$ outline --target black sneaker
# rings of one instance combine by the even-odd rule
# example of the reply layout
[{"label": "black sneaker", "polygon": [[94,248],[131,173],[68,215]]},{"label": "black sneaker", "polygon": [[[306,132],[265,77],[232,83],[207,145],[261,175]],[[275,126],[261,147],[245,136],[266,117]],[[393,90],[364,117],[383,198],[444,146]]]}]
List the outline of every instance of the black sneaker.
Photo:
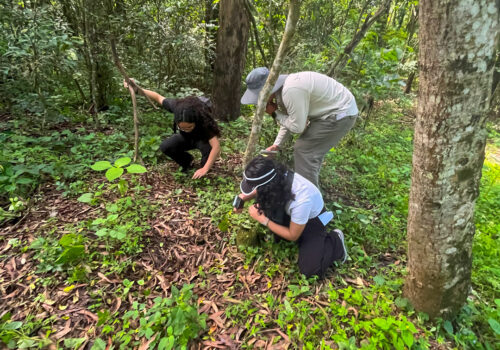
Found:
[{"label": "black sneaker", "polygon": [[347,249],[345,243],[344,236],[343,232],[339,229],[334,229],[333,232],[337,233],[337,234],[341,241],[344,253],[344,255],[341,261],[342,265],[347,260],[348,256]]}]

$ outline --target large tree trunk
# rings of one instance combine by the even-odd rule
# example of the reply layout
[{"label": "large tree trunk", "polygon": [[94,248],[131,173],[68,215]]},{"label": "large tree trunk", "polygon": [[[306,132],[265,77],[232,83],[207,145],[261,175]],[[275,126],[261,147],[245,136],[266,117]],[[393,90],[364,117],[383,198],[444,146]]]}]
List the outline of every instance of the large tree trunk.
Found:
[{"label": "large tree trunk", "polygon": [[474,233],[474,207],[478,196],[486,139],[485,123],[491,91],[492,71],[494,63],[495,39],[498,29],[498,15],[494,0],[479,0],[472,2],[468,0],[420,0],[420,52],[419,97],[414,140],[413,166],[408,219],[408,274],[404,292],[416,309],[427,313],[432,317],[441,316],[450,317],[457,313],[465,301],[470,287],[471,267],[471,250]]},{"label": "large tree trunk", "polygon": [[255,153],[261,128],[266,105],[274,85],[279,76],[283,59],[286,51],[295,32],[295,30],[300,14],[300,0],[290,0],[288,16],[282,40],[268,77],[264,86],[259,94],[257,108],[252,125],[251,132],[245,153],[243,162],[245,166],[251,160]]},{"label": "large tree trunk", "polygon": [[229,121],[237,119],[240,114],[241,80],[245,64],[249,27],[249,20],[246,11],[244,0],[220,0],[219,17],[219,30],[217,40],[214,83],[212,93],[212,98],[214,113],[216,117],[222,120]]}]

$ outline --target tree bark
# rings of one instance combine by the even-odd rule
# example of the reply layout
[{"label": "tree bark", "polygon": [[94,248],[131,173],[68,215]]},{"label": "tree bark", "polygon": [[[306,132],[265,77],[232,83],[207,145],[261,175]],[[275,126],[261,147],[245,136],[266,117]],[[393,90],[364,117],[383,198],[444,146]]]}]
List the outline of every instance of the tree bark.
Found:
[{"label": "tree bark", "polygon": [[249,29],[249,20],[246,12],[244,0],[221,0],[219,6],[219,29],[217,39],[214,82],[212,90],[212,99],[214,115],[221,120],[229,121],[237,119],[240,114],[241,78],[245,66],[247,45]]},{"label": "tree bark", "polygon": [[280,73],[282,62],[286,51],[295,32],[295,30],[300,14],[300,0],[290,0],[288,16],[282,40],[272,66],[268,77],[264,86],[260,92],[258,100],[257,109],[253,121],[250,135],[243,161],[245,166],[254,157],[257,145],[267,101],[271,93],[273,87]]},{"label": "tree bark", "polygon": [[384,1],[377,11],[375,12],[373,16],[368,15],[360,29],[349,43],[344,49],[344,50],[335,61],[328,73],[329,76],[334,77],[338,75],[340,71],[344,68],[350,55],[354,49],[360,42],[364,37],[367,31],[376,20],[386,12],[389,10],[390,6],[392,0],[384,0]]},{"label": "tree bark", "polygon": [[492,71],[495,60],[495,38],[498,32],[498,10],[492,0],[470,0],[420,0],[420,12],[419,97],[415,130],[412,177],[409,205],[408,226],[408,274],[405,285],[405,293],[416,309],[427,313],[432,317],[451,317],[458,312],[466,300],[470,288],[472,240],[475,232],[474,219],[474,207],[478,195],[487,134],[485,126],[491,91]]}]

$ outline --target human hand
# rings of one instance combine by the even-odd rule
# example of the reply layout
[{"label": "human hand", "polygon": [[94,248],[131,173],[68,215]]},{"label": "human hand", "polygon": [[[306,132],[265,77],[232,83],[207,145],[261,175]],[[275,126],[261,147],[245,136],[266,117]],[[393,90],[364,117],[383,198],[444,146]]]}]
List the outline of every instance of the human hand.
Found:
[{"label": "human hand", "polygon": [[[123,87],[128,89],[129,85],[126,80],[127,79],[123,79]],[[135,84],[135,82],[133,78],[130,78],[130,81],[134,82]]]},{"label": "human hand", "polygon": [[263,225],[267,218],[263,213],[261,214],[260,214],[258,209],[255,205],[251,205],[248,210],[251,217]]},{"label": "human hand", "polygon": [[130,78],[130,85],[124,78],[123,83],[124,88],[129,89],[131,87],[137,95],[138,91],[138,86],[133,78]]},{"label": "human hand", "polygon": [[267,148],[266,147],[266,151],[275,152],[279,151],[279,146],[277,145],[273,145],[271,146]]},{"label": "human hand", "polygon": [[243,201],[247,201],[256,197],[257,193],[256,189],[249,194],[248,195],[241,193],[238,195]]},{"label": "human hand", "polygon": [[202,177],[206,175],[208,171],[209,170],[204,168],[204,167],[199,169],[193,174],[192,179],[197,179]]}]

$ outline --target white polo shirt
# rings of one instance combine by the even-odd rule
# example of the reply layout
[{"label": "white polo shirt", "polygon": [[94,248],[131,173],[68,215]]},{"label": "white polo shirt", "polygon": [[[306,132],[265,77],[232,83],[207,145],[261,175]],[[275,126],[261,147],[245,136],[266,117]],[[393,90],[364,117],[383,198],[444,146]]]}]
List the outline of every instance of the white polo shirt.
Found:
[{"label": "white polo shirt", "polygon": [[314,184],[299,174],[295,172],[292,184],[291,192],[295,195],[295,199],[288,203],[285,208],[287,214],[291,216],[291,221],[297,224],[306,224],[309,220],[318,216],[321,212],[324,206],[324,202],[320,191]]}]

